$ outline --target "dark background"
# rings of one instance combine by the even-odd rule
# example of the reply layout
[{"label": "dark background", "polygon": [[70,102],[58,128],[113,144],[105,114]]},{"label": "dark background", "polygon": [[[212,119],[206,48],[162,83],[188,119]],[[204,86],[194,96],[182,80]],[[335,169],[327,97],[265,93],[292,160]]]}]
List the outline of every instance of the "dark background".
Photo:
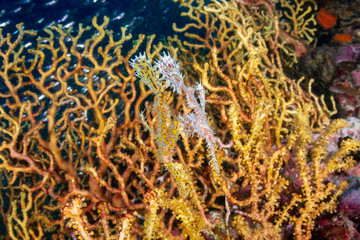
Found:
[{"label": "dark background", "polygon": [[72,26],[76,28],[80,22],[85,26],[91,26],[91,21],[94,16],[98,17],[100,24],[104,16],[108,16],[111,20],[108,28],[114,30],[115,35],[120,32],[121,27],[126,26],[131,33],[135,36],[140,33],[148,35],[153,34],[168,36],[173,35],[172,26],[172,22],[177,22],[182,26],[180,22],[187,19],[180,16],[181,9],[178,4],[170,0],[0,0],[0,28],[2,28],[4,33],[16,33],[16,23],[24,22],[25,29],[39,30],[52,25],[62,24],[64,26]]}]

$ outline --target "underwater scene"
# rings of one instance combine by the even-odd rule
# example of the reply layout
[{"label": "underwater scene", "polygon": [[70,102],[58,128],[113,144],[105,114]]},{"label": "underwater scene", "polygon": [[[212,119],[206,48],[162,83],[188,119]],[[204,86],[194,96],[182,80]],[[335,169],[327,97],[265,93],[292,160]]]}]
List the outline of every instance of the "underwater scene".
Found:
[{"label": "underwater scene", "polygon": [[304,240],[308,239],[357,240],[360,236],[360,0],[56,0],[0,0],[0,240],[40,239],[99,240],[121,239],[228,240]]}]

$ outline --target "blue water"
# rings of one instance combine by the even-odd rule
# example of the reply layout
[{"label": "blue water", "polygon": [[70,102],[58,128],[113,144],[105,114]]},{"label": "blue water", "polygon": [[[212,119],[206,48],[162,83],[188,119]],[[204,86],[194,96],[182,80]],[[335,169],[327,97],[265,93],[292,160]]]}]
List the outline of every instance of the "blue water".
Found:
[{"label": "blue water", "polygon": [[23,22],[26,29],[40,30],[46,27],[59,24],[68,27],[72,26],[77,27],[79,23],[83,23],[85,27],[91,25],[91,19],[95,16],[102,20],[104,16],[108,16],[111,20],[108,28],[114,30],[115,35],[120,33],[120,27],[126,26],[130,32],[136,35],[140,33],[146,34],[173,35],[172,26],[172,22],[178,22],[184,20],[180,15],[181,10],[178,3],[175,3],[170,0],[13,0],[0,0],[0,28],[3,28],[3,32],[8,33],[12,33],[16,32],[16,23]]}]

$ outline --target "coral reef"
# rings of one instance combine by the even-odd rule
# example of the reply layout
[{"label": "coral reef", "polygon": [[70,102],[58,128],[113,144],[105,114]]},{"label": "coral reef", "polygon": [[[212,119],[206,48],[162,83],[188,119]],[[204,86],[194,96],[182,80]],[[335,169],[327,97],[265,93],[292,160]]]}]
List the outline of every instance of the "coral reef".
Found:
[{"label": "coral reef", "polygon": [[[310,15],[309,22],[299,22],[299,18],[286,14],[291,19],[287,30],[281,27],[275,6],[269,1],[213,1],[205,5],[204,1],[179,1],[190,23],[182,27],[174,25],[174,30],[185,37],[169,37],[168,42],[155,44],[153,35],[146,39],[144,34],[135,39],[122,28],[122,38],[114,39],[112,32],[105,29],[110,19],[105,18],[101,24],[94,18],[92,27],[64,28],[60,25],[45,29],[46,36],[25,29],[19,23],[17,35],[0,33],[0,57],[3,63],[0,70],[1,91],[0,96],[0,163],[1,185],[0,206],[1,239],[285,239],[292,235],[295,239],[310,239],[317,218],[325,213],[333,213],[337,208],[338,198],[348,186],[347,179],[331,180],[332,175],[349,169],[356,163],[351,154],[360,147],[360,143],[354,139],[344,139],[335,151],[329,151],[329,141],[347,124],[344,119],[329,120],[336,111],[326,105],[323,97],[318,97],[311,91],[311,80],[307,91],[300,88],[301,80],[290,79],[284,72],[284,66],[290,67],[307,47],[297,36],[307,41],[312,32],[308,25],[315,17]],[[279,1],[284,7],[297,14],[311,14],[296,1],[291,6]],[[36,44],[33,49],[26,43],[36,38]]]}]

